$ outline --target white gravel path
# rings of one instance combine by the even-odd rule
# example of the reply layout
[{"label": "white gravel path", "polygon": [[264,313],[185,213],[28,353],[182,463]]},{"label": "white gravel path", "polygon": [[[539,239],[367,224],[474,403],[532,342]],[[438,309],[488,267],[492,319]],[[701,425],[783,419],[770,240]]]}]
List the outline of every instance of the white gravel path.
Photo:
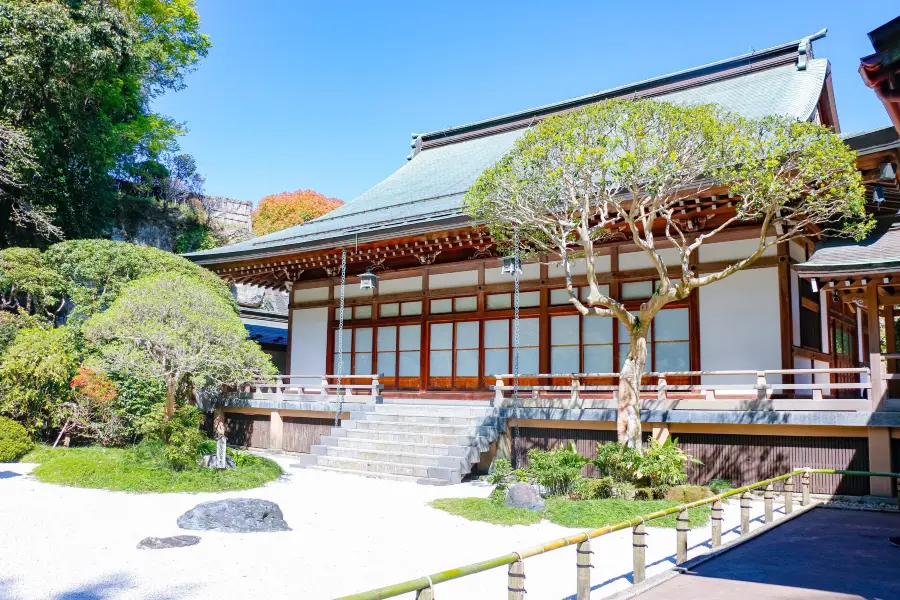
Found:
[{"label": "white gravel path", "polygon": [[[288,468],[286,477],[256,490],[221,494],[137,494],[70,488],[40,483],[28,474],[34,465],[0,463],[0,598],[31,600],[170,599],[245,598],[307,600],[332,598],[475,562],[548,541],[576,531],[545,522],[537,525],[507,527],[467,521],[426,506],[431,499],[452,496],[487,496],[490,488],[477,483],[437,487]],[[243,534],[199,532],[202,542],[194,547],[151,551],[135,549],[140,539],[190,533],[177,529],[176,518],[199,502],[228,497],[264,498],[279,503],[292,532]],[[526,560],[528,598],[561,600],[575,593],[575,548],[566,548]],[[630,530],[594,540],[593,598],[600,598],[628,586],[631,568]],[[440,600],[505,597],[505,568],[438,585]],[[675,546],[675,530],[649,528],[648,576],[671,568]],[[702,553],[709,539],[708,526],[690,533],[691,554]],[[726,504],[726,531],[740,523],[737,501]],[[753,503],[754,528],[761,526],[762,503]],[[277,459],[286,467],[291,459]]]}]

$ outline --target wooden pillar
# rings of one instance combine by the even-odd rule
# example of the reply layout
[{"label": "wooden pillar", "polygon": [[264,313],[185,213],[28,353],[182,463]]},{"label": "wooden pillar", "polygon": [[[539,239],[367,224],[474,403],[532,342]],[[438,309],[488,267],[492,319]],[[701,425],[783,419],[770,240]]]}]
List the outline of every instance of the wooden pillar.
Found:
[{"label": "wooden pillar", "polygon": [[644,523],[633,526],[633,584],[641,583],[645,579],[646,561],[646,531]]},{"label": "wooden pillar", "polygon": [[751,496],[748,490],[740,495],[740,509],[741,513],[740,520],[741,535],[745,535],[749,533],[750,529],[750,518]]},{"label": "wooden pillar", "polygon": [[283,419],[278,411],[272,410],[270,417],[270,430],[269,449],[280,450],[283,448]]},{"label": "wooden pillar", "polygon": [[524,565],[523,561],[519,560],[509,565],[508,574],[508,600],[525,600],[525,582]]},{"label": "wooden pillar", "polygon": [[591,557],[592,553],[590,540],[589,539],[577,544],[576,548],[577,564],[577,600],[590,600],[591,588],[591,574],[592,562]]},{"label": "wooden pillar", "polygon": [[676,564],[679,565],[687,561],[688,540],[687,536],[690,526],[688,512],[687,510],[681,510],[676,517]]},{"label": "wooden pillar", "polygon": [[794,487],[793,478],[790,478],[784,481],[784,506],[785,514],[791,514],[793,510],[793,497]]},{"label": "wooden pillar", "polygon": [[[793,369],[793,336],[792,313],[790,254],[789,244],[792,242],[785,242],[777,245],[778,265],[779,297],[780,345],[781,355],[781,369]],[[793,375],[782,375],[782,381],[786,384],[793,383]]]},{"label": "wooden pillar", "polygon": [[[868,433],[869,470],[877,472],[891,472],[891,446],[890,429],[885,427],[876,428],[870,427]],[[884,477],[870,477],[870,494],[877,496],[891,496],[891,478]]]},{"label": "wooden pillar", "polygon": [[721,544],[724,515],[723,505],[721,500],[717,500],[712,504],[711,525],[711,543],[713,549],[718,548]]},{"label": "wooden pillar", "polygon": [[878,283],[874,280],[870,280],[867,284],[865,290],[865,301],[867,316],[867,329],[869,341],[868,346],[868,357],[871,373],[871,383],[870,400],[872,412],[882,410],[885,395],[884,382],[882,375],[882,358],[880,342],[881,338],[879,316]]},{"label": "wooden pillar", "polygon": [[[895,334],[895,316],[893,304],[885,304],[883,308],[883,313],[885,325],[885,332],[886,350],[887,354],[893,354],[897,352],[897,348]],[[897,372],[897,363],[896,359],[888,359],[886,364],[887,368],[885,374],[892,374]],[[892,396],[892,387],[896,388],[896,382],[885,381],[885,393],[887,399]]]},{"label": "wooden pillar", "polygon": [[416,595],[416,600],[434,600],[433,588],[429,587],[418,591]]}]

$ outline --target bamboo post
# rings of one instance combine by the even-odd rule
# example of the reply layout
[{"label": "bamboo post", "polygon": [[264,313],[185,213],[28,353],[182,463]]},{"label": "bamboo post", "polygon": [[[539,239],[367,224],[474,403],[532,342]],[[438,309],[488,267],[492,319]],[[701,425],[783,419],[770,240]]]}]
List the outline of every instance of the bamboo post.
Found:
[{"label": "bamboo post", "polygon": [[645,524],[642,522],[637,525],[633,526],[633,583],[637,584],[645,580],[646,556],[646,544],[645,539],[646,533]]},{"label": "bamboo post", "polygon": [[687,553],[688,543],[687,534],[689,530],[689,518],[687,510],[681,510],[676,517],[676,564],[681,564],[687,561]]},{"label": "bamboo post", "polygon": [[508,600],[525,600],[525,585],[524,563],[521,559],[509,565],[508,574]]},{"label": "bamboo post", "polygon": [[585,541],[578,543],[576,547],[577,559],[577,600],[590,600],[591,588],[591,574],[590,570],[592,566],[591,553],[592,555],[590,539],[586,539]]},{"label": "bamboo post", "polygon": [[722,531],[724,516],[723,517],[724,512],[721,500],[717,500],[712,503],[711,520],[711,539],[712,547],[714,548],[721,547]]},{"label": "bamboo post", "polygon": [[793,510],[793,497],[794,487],[793,478],[789,478],[784,481],[784,506],[785,514],[791,514]]},{"label": "bamboo post", "polygon": [[750,530],[750,517],[751,497],[749,491],[746,491],[741,494],[740,500],[741,518],[741,536],[748,534]]},{"label": "bamboo post", "polygon": [[765,521],[765,523],[772,523],[774,519],[773,503],[774,499],[774,491],[773,484],[769,483],[765,488],[764,493]]},{"label": "bamboo post", "polygon": [[802,506],[806,506],[809,504],[810,496],[810,473],[807,471],[801,475],[802,497],[801,502]]}]

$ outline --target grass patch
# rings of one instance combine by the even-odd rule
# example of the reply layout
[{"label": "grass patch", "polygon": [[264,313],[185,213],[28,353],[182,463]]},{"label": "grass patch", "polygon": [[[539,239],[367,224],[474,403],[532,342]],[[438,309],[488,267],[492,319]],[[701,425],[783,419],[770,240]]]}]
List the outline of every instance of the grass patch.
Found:
[{"label": "grass patch", "polygon": [[526,509],[513,509],[497,504],[486,498],[445,498],[432,501],[430,506],[470,520],[502,525],[529,525],[539,523],[542,519],[542,514]]},{"label": "grass patch", "polygon": [[249,456],[236,469],[222,470],[199,468],[177,471],[172,470],[166,463],[161,444],[143,443],[129,448],[106,448],[95,446],[75,448],[59,448],[51,450],[46,446],[37,448],[23,458],[21,462],[41,462],[32,473],[41,482],[77,487],[94,488],[141,493],[191,492],[219,492],[255,488],[279,477],[283,473],[277,463],[261,457]]},{"label": "grass patch", "polygon": [[[612,499],[576,501],[560,498],[554,498],[547,501],[545,516],[552,522],[561,526],[577,528],[597,528],[632,519],[638,516],[645,515],[668,508],[679,506],[679,502],[661,500],[631,501]],[[710,505],[705,505],[688,511],[691,529],[709,523],[711,511]],[[675,528],[676,514],[646,522],[647,527]]]},{"label": "grass patch", "polygon": [[[506,525],[531,525],[546,519],[558,525],[574,528],[597,528],[631,519],[667,508],[679,506],[681,503],[663,500],[643,501],[631,501],[612,499],[577,501],[560,498],[547,499],[544,513],[533,512],[526,509],[511,509],[493,502],[488,498],[446,498],[435,500],[429,504],[433,507],[470,520]],[[690,527],[696,527],[709,523],[711,510],[709,505],[689,510]],[[647,522],[647,527],[675,528],[675,514]]]}]

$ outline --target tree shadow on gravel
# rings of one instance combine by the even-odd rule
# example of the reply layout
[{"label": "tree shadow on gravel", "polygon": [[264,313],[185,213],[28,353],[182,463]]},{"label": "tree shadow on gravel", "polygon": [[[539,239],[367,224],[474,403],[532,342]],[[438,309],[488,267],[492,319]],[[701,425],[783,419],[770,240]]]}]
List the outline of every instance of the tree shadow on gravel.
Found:
[{"label": "tree shadow on gravel", "polygon": [[[133,590],[140,587],[129,575],[122,573],[116,573],[91,583],[84,584],[78,587],[58,593],[52,596],[52,600],[108,600],[119,597],[129,590]],[[187,595],[195,586],[171,586],[164,592],[158,592],[154,590],[153,596],[154,600],[177,600]],[[2,582],[0,582],[0,597],[5,598],[3,591]]]}]

